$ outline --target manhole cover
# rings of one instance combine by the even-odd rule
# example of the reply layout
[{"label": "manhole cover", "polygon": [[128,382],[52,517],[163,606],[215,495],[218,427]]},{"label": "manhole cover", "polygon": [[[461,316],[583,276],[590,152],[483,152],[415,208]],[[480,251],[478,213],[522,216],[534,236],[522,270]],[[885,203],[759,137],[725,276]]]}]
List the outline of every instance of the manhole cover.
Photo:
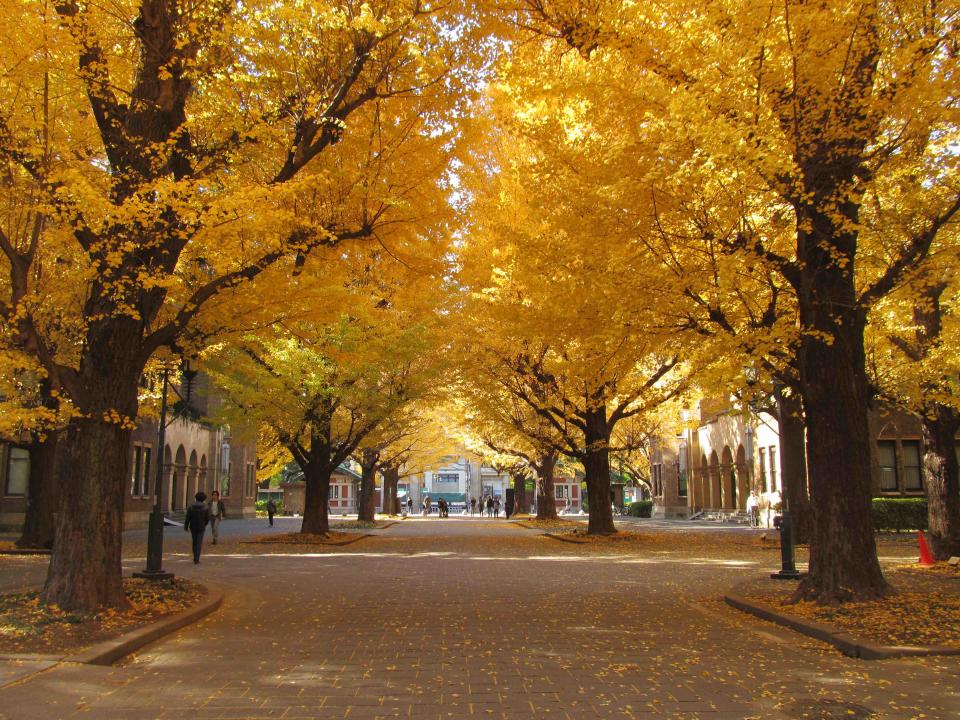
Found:
[{"label": "manhole cover", "polygon": [[879,717],[877,713],[864,706],[844,701],[825,699],[806,699],[802,698],[792,702],[782,709],[791,718],[802,718],[806,720],[872,720]]}]

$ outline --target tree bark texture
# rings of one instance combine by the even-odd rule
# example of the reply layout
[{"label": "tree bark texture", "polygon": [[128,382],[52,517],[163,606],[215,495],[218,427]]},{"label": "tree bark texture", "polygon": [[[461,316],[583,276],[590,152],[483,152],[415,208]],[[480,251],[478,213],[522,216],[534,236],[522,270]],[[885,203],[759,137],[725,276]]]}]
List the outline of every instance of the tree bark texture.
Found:
[{"label": "tree bark texture", "polygon": [[56,469],[56,456],[58,437],[57,432],[50,432],[42,437],[35,437],[29,448],[30,456],[30,476],[24,522],[19,539],[15,543],[18,548],[52,548],[55,530],[55,518],[59,496]]},{"label": "tree bark texture", "polygon": [[362,469],[357,504],[358,520],[371,522],[375,522],[375,482],[378,465],[377,458],[368,451],[364,451],[361,465]]},{"label": "tree bark texture", "polygon": [[327,463],[312,461],[305,466],[300,466],[304,473],[305,485],[305,500],[303,517],[301,525],[301,533],[324,535],[329,534],[329,522],[328,507],[331,477],[334,468]]},{"label": "tree bark texture", "polygon": [[810,542],[813,521],[807,484],[806,431],[800,398],[795,395],[786,395],[778,389],[777,396],[780,448],[780,468],[785,506],[791,514],[795,541],[804,545]]},{"label": "tree bark texture", "polygon": [[923,453],[923,472],[928,501],[928,531],[931,552],[936,560],[946,560],[953,556],[960,556],[960,484],[956,451],[956,435],[960,427],[960,414],[951,408],[936,403],[921,418]]},{"label": "tree bark texture", "polygon": [[399,470],[395,466],[389,465],[382,469],[383,494],[384,502],[384,512],[394,515],[400,514],[400,509],[397,497],[398,493],[399,475]]},{"label": "tree bark texture", "polygon": [[609,431],[605,405],[599,405],[586,411],[585,450],[583,460],[585,469],[588,494],[588,535],[610,535],[616,532],[613,520],[610,475],[609,452]]},{"label": "tree bark texture", "polygon": [[123,590],[121,558],[123,522],[123,501],[129,475],[131,431],[119,424],[104,422],[103,417],[72,419],[60,441],[57,456],[57,477],[62,478],[53,546],[46,582],[42,592],[42,602],[55,604],[66,610],[89,611],[104,607],[125,608],[128,604]]},{"label": "tree bark texture", "polygon": [[557,514],[554,485],[554,474],[557,457],[556,452],[550,451],[542,454],[535,465],[537,475],[536,480],[537,504],[537,519],[544,520],[557,519]]},{"label": "tree bark texture", "polygon": [[529,505],[526,490],[526,474],[522,472],[516,472],[512,475],[514,483],[514,512],[520,514],[525,514],[529,512]]},{"label": "tree bark texture", "polygon": [[872,518],[871,442],[867,414],[871,395],[866,370],[864,343],[866,314],[858,305],[854,277],[857,207],[841,204],[840,213],[849,222],[838,224],[837,218],[802,207],[798,212],[798,245],[801,264],[799,304],[800,323],[805,332],[797,361],[803,406],[807,423],[809,488],[814,520],[811,540],[809,574],[801,583],[796,595],[825,604],[882,597],[890,591],[878,562]]}]

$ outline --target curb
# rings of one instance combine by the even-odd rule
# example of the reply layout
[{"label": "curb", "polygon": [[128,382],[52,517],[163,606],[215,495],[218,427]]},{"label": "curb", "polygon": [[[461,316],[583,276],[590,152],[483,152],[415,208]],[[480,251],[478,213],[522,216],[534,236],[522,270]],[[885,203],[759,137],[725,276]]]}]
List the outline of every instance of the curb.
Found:
[{"label": "curb", "polygon": [[0,550],[0,555],[21,556],[49,556],[52,550],[39,548],[35,549],[23,548],[17,548],[15,549],[10,549]]},{"label": "curb", "polygon": [[[344,541],[328,542],[316,542],[303,544],[303,546],[317,546],[321,547],[330,546],[344,546],[352,544],[369,537],[375,537],[375,535],[369,534],[360,534],[355,537]],[[240,541],[240,545],[247,545],[251,544],[282,547],[285,545],[296,544],[270,541]]]},{"label": "curb", "polygon": [[187,610],[116,638],[101,642],[75,655],[63,657],[63,662],[108,666],[148,644],[200,619],[212,613],[221,606],[224,596],[222,591],[213,591],[208,599],[202,603]]},{"label": "curb", "polygon": [[847,656],[867,660],[876,660],[902,657],[943,655],[948,656],[960,656],[960,648],[943,646],[890,646],[873,643],[850,634],[835,626],[802,619],[781,613],[771,606],[750,600],[738,595],[730,594],[724,596],[724,600],[734,608],[788,628],[818,640],[831,644]]},{"label": "curb", "polygon": [[571,544],[590,544],[589,541],[570,538],[547,532],[549,533],[544,533],[544,536],[555,540]]}]

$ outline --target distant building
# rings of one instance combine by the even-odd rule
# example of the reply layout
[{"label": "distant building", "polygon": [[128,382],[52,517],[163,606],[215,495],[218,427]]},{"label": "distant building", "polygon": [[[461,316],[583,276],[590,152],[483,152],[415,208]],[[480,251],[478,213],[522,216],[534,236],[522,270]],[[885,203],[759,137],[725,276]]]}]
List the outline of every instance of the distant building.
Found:
[{"label": "distant building", "polygon": [[[243,429],[217,425],[207,421],[178,418],[170,422],[166,430],[162,479],[160,490],[162,511],[167,514],[181,514],[200,489],[208,495],[216,488],[220,491],[229,518],[247,517],[255,514],[257,456],[254,434]],[[128,529],[146,526],[156,498],[158,423],[151,419],[141,419],[131,439],[131,469],[124,501],[124,527]],[[0,526],[6,529],[19,529],[22,525],[29,482],[29,453],[26,443],[0,442],[0,487],[4,488],[0,502]],[[210,417],[221,407],[222,397],[206,375],[199,373],[194,381],[192,405],[200,418]]]},{"label": "distant building", "polygon": [[[651,493],[654,504],[653,517],[690,517],[702,512],[734,512],[745,511],[747,499],[752,491],[758,495],[761,525],[771,526],[781,503],[782,481],[779,424],[775,416],[764,412],[746,413],[732,402],[705,400],[695,411],[696,426],[687,429],[675,438],[661,438],[650,451]],[[870,430],[874,439],[873,454],[874,496],[923,496],[925,492],[922,475],[922,450],[918,420],[906,413],[884,410],[869,413]]]},{"label": "distant building", "polygon": [[[357,496],[359,489],[360,474],[345,464],[337,468],[331,476],[328,514],[333,515],[355,514],[357,510]],[[280,487],[283,492],[284,513],[302,515],[305,507],[305,485],[302,473],[290,481],[282,483]],[[380,488],[376,488],[376,507],[380,508]]]}]

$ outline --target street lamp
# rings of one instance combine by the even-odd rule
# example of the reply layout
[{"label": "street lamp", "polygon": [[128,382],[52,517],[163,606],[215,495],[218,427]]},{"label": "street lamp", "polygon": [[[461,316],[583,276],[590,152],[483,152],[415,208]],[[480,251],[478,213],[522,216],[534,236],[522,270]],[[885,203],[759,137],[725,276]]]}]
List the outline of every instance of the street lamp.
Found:
[{"label": "street lamp", "polygon": [[168,388],[173,390],[180,400],[175,406],[174,414],[170,422],[183,415],[188,415],[191,411],[191,404],[193,382],[197,372],[191,368],[189,359],[183,359],[181,365],[181,391],[169,384],[169,368],[163,369],[161,404],[158,432],[157,472],[155,483],[155,503],[149,519],[147,546],[146,568],[142,571],[133,573],[134,577],[152,580],[168,580],[174,577],[173,573],[162,570],[163,535],[164,519],[161,506],[161,497],[165,466],[164,459],[166,429],[169,424],[167,420],[167,398]]},{"label": "street lamp", "polygon": [[[775,573],[771,573],[771,578],[776,579],[796,580],[802,577],[795,565],[795,540],[793,530],[792,519],[789,508],[788,495],[782,486],[781,493],[781,503],[782,507],[779,526],[781,546],[781,570]],[[777,409],[778,431],[783,419],[782,398],[784,384],[774,377],[772,381],[772,387]],[[757,368],[752,365],[746,365],[743,369],[747,384],[751,390],[758,383],[759,375]],[[747,402],[748,411],[753,412],[749,398]],[[748,437],[752,447],[752,433]],[[781,473],[781,486],[783,482],[783,473]]]}]

